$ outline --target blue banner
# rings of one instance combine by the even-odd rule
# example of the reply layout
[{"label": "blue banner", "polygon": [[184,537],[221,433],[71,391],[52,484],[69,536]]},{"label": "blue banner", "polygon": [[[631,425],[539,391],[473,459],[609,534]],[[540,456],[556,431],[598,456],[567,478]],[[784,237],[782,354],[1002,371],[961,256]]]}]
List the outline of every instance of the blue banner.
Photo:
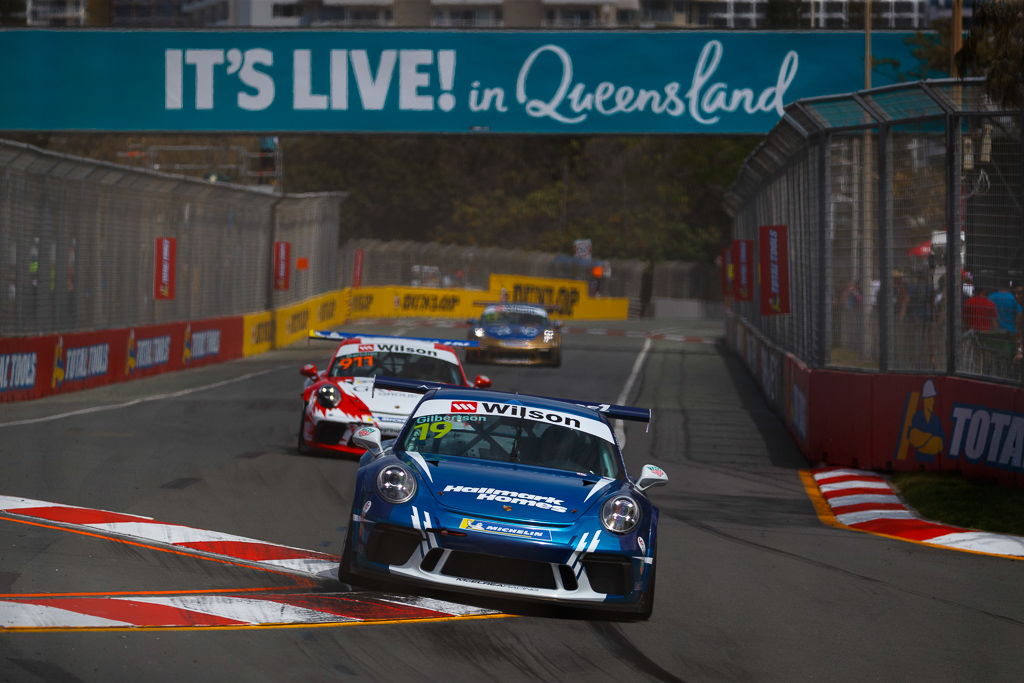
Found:
[{"label": "blue banner", "polygon": [[[808,97],[863,89],[863,34],[855,32],[715,32],[257,31],[59,31],[18,29],[0,32],[0,131],[234,132],[625,133],[766,133],[779,120],[785,104]],[[874,58],[896,59],[906,67],[917,63],[904,41],[911,33],[875,33],[873,39]],[[873,86],[894,82],[893,74],[874,72]]]}]

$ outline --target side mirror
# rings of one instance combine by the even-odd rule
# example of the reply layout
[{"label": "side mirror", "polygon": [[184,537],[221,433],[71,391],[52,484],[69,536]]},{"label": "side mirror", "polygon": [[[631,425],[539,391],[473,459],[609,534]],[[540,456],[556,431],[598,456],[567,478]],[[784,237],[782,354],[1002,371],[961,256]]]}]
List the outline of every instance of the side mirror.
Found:
[{"label": "side mirror", "polygon": [[365,449],[374,454],[378,454],[382,452],[381,437],[381,432],[377,427],[369,426],[364,426],[357,429],[352,437],[352,442],[357,446]]},{"label": "side mirror", "polygon": [[318,370],[314,364],[305,364],[300,370],[300,374],[308,378],[312,379],[316,379],[318,376]]},{"label": "side mirror", "polygon": [[472,326],[476,326],[476,320],[474,319],[466,319],[466,324],[472,327]]},{"label": "side mirror", "polygon": [[473,387],[482,389],[489,388],[492,384],[492,382],[488,376],[484,375],[477,375],[473,383]]},{"label": "side mirror", "polygon": [[661,468],[651,464],[645,464],[636,483],[636,488],[642,492],[650,488],[667,484],[668,480],[667,474]]}]

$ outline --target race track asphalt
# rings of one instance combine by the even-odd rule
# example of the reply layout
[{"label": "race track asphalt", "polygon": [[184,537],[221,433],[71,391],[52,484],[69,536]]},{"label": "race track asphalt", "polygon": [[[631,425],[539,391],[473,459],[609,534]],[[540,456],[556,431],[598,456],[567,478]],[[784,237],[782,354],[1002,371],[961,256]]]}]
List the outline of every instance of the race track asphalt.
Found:
[{"label": "race track asphalt", "polygon": [[[670,483],[650,493],[661,512],[656,606],[647,622],[595,620],[571,612],[471,600],[467,603],[514,616],[287,627],[0,631],[0,681],[437,681],[627,680],[678,681],[1020,681],[1024,675],[1024,566],[1019,561],[941,550],[824,526],[818,519],[798,473],[808,466],[740,363],[720,342],[721,321],[635,320],[617,323],[589,323],[566,335],[563,366],[558,369],[470,365],[467,371],[488,373],[496,388],[614,403],[629,386],[628,403],[654,409],[654,422],[626,426],[626,457],[631,473],[648,461],[666,469]],[[0,403],[0,495],[126,513],[333,555],[340,554],[355,468],[354,461],[295,454],[302,363],[326,361],[333,346],[303,343],[249,359],[26,403]],[[289,577],[84,535],[0,514],[0,601],[9,596],[216,591],[295,586]],[[465,329],[392,324],[354,328],[418,336],[464,336]],[[342,586],[325,578],[307,590],[333,596]],[[646,345],[646,354],[632,383],[630,375]],[[648,342],[644,334],[669,334]]]}]

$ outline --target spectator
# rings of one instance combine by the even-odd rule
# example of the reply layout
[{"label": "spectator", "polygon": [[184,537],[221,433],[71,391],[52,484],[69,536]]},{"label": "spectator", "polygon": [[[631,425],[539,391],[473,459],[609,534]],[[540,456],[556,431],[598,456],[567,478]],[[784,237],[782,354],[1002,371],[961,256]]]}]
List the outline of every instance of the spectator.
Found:
[{"label": "spectator", "polygon": [[[999,328],[1012,334],[1017,334],[1017,316],[1024,311],[1024,309],[1017,299],[1014,293],[1010,291],[1010,286],[1006,286],[989,295],[989,299],[995,304],[997,311]],[[1018,284],[1015,289],[1021,287]]]},{"label": "spectator", "polygon": [[999,326],[997,309],[995,303],[987,296],[988,292],[987,288],[975,287],[973,295],[963,303],[963,325],[966,330],[973,330],[981,332],[989,332],[997,330]]}]

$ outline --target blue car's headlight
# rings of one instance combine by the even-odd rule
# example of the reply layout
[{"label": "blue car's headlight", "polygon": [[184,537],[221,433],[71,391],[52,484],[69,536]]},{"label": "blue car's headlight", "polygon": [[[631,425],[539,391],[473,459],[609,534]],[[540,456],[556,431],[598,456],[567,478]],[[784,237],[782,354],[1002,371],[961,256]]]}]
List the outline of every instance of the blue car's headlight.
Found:
[{"label": "blue car's headlight", "polygon": [[550,342],[554,339],[555,335],[555,330],[548,329],[543,332],[543,342]]},{"label": "blue car's headlight", "polygon": [[631,531],[639,523],[641,514],[640,507],[634,499],[626,496],[618,496],[609,499],[603,505],[601,511],[601,521],[605,528],[616,533],[625,533]]},{"label": "blue car's headlight", "polygon": [[377,476],[377,489],[381,496],[389,502],[397,504],[408,502],[416,493],[417,489],[416,481],[411,471],[400,465],[390,465],[381,469]]},{"label": "blue car's headlight", "polygon": [[474,336],[478,338],[481,338],[485,336],[485,332],[484,328],[478,327],[474,329]]}]

